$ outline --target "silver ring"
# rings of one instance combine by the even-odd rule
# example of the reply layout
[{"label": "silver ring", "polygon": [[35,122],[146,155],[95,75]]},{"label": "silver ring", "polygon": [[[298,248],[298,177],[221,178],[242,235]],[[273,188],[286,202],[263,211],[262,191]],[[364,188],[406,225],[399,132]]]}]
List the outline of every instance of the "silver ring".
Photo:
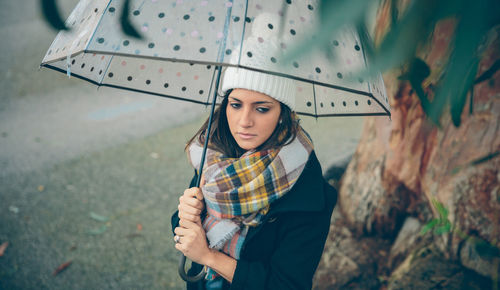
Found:
[{"label": "silver ring", "polygon": [[176,235],[175,237],[174,235],[174,239],[175,243],[180,243],[180,236]]}]

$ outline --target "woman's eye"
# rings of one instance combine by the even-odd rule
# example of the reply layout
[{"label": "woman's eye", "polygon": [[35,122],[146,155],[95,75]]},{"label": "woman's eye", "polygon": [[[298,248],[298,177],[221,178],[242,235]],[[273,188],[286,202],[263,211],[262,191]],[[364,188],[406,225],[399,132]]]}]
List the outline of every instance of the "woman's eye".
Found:
[{"label": "woman's eye", "polygon": [[241,107],[241,104],[237,103],[232,103],[229,105],[233,108],[237,109]]},{"label": "woman's eye", "polygon": [[261,113],[265,113],[269,111],[269,108],[260,107],[256,109],[258,110],[257,111]]}]

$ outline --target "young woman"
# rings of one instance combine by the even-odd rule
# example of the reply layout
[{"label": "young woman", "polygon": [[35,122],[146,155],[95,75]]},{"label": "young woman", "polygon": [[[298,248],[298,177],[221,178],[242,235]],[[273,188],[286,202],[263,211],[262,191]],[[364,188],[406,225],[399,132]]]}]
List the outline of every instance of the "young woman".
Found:
[{"label": "young woman", "polygon": [[205,265],[208,270],[206,278],[196,283],[188,283],[187,289],[311,289],[312,279],[320,259],[329,229],[331,214],[336,202],[336,191],[325,182],[309,136],[301,127],[293,110],[295,106],[295,89],[291,80],[239,68],[228,68],[224,74],[222,89],[225,94],[220,107],[216,110],[200,188],[193,187],[197,176],[207,121],[186,147],[189,159],[196,171],[190,186],[180,198],[178,210],[172,217],[175,247],[193,262],[189,275],[196,275]]}]

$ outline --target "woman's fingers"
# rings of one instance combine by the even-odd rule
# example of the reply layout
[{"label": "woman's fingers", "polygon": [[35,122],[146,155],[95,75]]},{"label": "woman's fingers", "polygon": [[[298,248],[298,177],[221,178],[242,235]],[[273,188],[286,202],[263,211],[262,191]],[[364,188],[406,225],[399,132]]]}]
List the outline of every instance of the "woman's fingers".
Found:
[{"label": "woman's fingers", "polygon": [[185,236],[189,234],[190,230],[186,229],[188,228],[180,227],[176,227],[174,231],[175,234],[179,236]]},{"label": "woman's fingers", "polygon": [[179,219],[182,220],[186,220],[190,221],[194,223],[201,223],[201,218],[199,214],[197,215],[187,213],[183,211],[179,210],[178,215]]},{"label": "woman's fingers", "polygon": [[[185,190],[183,195],[179,198],[178,213],[179,218],[190,221],[197,224],[201,224],[201,218],[200,216],[204,209],[205,205],[203,200],[203,196],[199,188],[190,188]],[[199,196],[201,196],[201,199],[198,199]]]},{"label": "woman's fingers", "polygon": [[192,206],[182,202],[180,202],[178,206],[179,211],[183,211],[186,213],[187,213],[195,215],[200,215],[202,211],[202,209]]},{"label": "woman's fingers", "polygon": [[201,188],[195,187],[191,187],[193,188],[186,189],[184,192],[184,196],[194,197],[195,198],[201,201],[202,199],[203,201],[203,195],[200,189]]},{"label": "woman's fingers", "polygon": [[179,199],[179,204],[185,205],[188,206],[199,209],[200,211],[203,210],[204,206],[204,202],[197,199],[193,197],[182,195]]},{"label": "woman's fingers", "polygon": [[201,226],[185,220],[180,219],[180,224],[184,225],[175,229],[176,236],[174,238],[175,244],[175,248],[180,251],[188,258],[194,262],[201,264],[205,264],[206,259],[210,254],[210,250],[208,247],[205,232]]}]

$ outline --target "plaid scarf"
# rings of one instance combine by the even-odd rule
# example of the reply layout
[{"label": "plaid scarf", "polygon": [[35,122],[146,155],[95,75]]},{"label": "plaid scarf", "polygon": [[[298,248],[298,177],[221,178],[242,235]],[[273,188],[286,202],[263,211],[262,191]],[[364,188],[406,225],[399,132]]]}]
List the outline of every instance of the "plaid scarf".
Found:
[{"label": "plaid scarf", "polygon": [[[248,151],[238,158],[225,158],[222,153],[208,148],[203,173],[206,183],[201,188],[207,208],[207,215],[203,224],[209,243],[209,247],[220,250],[236,259],[239,259],[242,245],[249,227],[258,226],[269,210],[271,203],[285,195],[293,186],[301,174],[313,149],[312,140],[300,126],[296,138],[289,144],[278,148],[260,151]],[[188,149],[188,159],[195,169],[199,170],[202,153],[202,146],[197,142],[193,142]],[[207,274],[207,280],[211,280],[218,275],[210,268]]]}]

